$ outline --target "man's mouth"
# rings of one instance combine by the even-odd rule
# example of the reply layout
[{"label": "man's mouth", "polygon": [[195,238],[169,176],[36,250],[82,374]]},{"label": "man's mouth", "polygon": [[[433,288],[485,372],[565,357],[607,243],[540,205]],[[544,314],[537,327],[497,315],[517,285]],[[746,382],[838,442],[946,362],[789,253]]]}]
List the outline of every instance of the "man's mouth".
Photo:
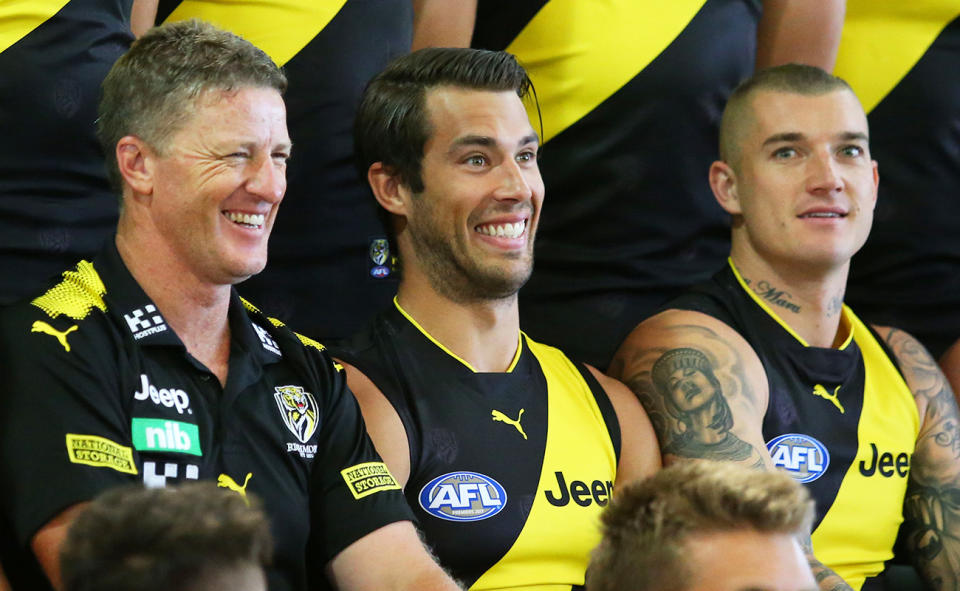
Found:
[{"label": "man's mouth", "polygon": [[518,238],[523,235],[526,225],[526,219],[514,223],[492,224],[482,224],[475,227],[475,231],[482,234],[493,237],[497,237],[513,239]]},{"label": "man's mouth", "polygon": [[223,211],[222,214],[229,220],[234,223],[244,227],[258,229],[264,226],[265,219],[265,215],[261,214],[248,214],[230,211]]}]

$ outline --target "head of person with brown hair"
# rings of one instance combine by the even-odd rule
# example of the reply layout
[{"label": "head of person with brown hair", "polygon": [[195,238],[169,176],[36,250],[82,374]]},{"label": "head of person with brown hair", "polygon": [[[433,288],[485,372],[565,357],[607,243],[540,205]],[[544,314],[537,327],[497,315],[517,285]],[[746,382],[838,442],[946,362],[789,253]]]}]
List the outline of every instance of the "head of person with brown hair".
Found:
[{"label": "head of person with brown hair", "polygon": [[167,591],[174,589],[185,591],[266,591],[264,568],[271,562],[273,544],[267,519],[255,499],[248,505],[248,498],[209,482],[199,482],[164,488],[123,487],[110,490],[95,499],[73,522],[61,551],[61,566],[65,591]]},{"label": "head of person with brown hair", "polygon": [[686,461],[661,470],[649,479],[631,484],[620,490],[602,515],[603,540],[593,553],[586,577],[587,591],[815,591],[816,585],[796,536],[809,529],[813,505],[806,490],[784,473],[759,472],[733,464],[707,461]]}]

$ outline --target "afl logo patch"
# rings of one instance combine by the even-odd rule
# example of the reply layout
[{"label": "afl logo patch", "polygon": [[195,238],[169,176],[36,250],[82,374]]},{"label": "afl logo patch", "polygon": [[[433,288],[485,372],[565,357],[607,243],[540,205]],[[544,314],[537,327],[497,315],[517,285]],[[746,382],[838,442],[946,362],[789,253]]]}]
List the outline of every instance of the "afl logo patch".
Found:
[{"label": "afl logo patch", "polygon": [[775,466],[784,470],[797,481],[801,483],[812,482],[822,476],[827,470],[830,460],[829,452],[823,444],[814,438],[803,434],[790,433],[778,436],[766,444]]},{"label": "afl logo patch", "polygon": [[438,518],[453,521],[474,521],[486,519],[498,513],[506,506],[507,498],[506,491],[498,482],[482,474],[471,472],[452,472],[433,479],[422,488],[419,494],[419,503],[426,512]]}]

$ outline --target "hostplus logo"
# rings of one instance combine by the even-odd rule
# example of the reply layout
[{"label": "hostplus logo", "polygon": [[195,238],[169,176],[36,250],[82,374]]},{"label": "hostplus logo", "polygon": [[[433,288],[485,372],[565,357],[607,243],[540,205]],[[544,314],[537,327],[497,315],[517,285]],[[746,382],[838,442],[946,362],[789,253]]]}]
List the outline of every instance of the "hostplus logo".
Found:
[{"label": "hostplus logo", "polygon": [[136,340],[143,338],[150,335],[166,331],[167,327],[164,322],[163,318],[157,313],[156,306],[149,304],[142,308],[133,310],[130,314],[124,314],[125,319],[131,332]]}]

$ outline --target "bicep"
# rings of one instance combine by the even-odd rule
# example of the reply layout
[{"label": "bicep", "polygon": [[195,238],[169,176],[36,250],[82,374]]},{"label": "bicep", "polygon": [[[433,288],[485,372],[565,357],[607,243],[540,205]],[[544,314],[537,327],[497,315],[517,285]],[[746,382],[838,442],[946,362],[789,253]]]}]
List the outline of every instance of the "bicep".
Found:
[{"label": "bicep", "polygon": [[619,424],[621,437],[620,457],[617,469],[616,483],[619,487],[629,482],[649,476],[661,467],[661,459],[657,439],[647,414],[636,398],[625,385],[617,380],[603,374],[588,364],[588,368],[604,389],[613,407]]},{"label": "bicep", "polygon": [[356,398],[362,413],[367,431],[379,454],[401,486],[405,486],[410,474],[409,444],[405,429],[396,411],[377,386],[364,374],[352,365],[341,362],[346,372],[348,386]]},{"label": "bicep", "polygon": [[668,311],[646,321],[634,330],[617,352],[611,369],[634,393],[647,411],[660,444],[665,465],[681,458],[702,458],[743,463],[755,467],[772,467],[763,441],[761,427],[767,401],[766,377],[759,360],[747,343],[733,330],[715,319],[696,312]]},{"label": "bicep", "polygon": [[764,0],[763,11],[758,27],[756,69],[794,62],[816,66],[827,71],[832,71],[835,63],[845,14],[845,0],[820,0],[813,2],[806,0]]}]

